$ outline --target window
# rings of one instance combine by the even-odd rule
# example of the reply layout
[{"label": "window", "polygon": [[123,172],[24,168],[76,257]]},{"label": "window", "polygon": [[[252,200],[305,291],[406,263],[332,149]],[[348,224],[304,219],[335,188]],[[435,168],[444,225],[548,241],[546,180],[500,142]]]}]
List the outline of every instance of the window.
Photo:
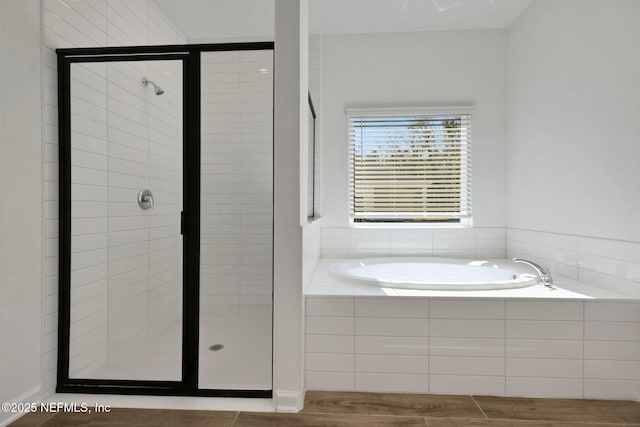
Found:
[{"label": "window", "polygon": [[471,218],[471,113],[457,109],[425,113],[413,111],[348,110],[350,153],[350,213],[353,223],[400,223],[463,224]]}]

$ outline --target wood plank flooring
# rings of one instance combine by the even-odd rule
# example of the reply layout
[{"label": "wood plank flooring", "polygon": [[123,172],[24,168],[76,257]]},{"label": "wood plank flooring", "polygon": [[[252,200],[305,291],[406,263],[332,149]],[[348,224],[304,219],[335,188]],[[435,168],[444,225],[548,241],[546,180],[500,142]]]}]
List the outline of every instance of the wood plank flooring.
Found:
[{"label": "wood plank flooring", "polygon": [[115,408],[109,413],[78,414],[68,413],[40,413],[28,414],[11,424],[10,427],[157,427],[190,426],[249,427],[269,426],[278,427],[298,426],[309,427],[357,426],[376,427],[485,427],[640,427],[640,402],[591,400],[514,398],[470,396],[328,392],[309,391],[306,395],[305,408],[298,414],[265,413],[222,411],[130,409]]},{"label": "wood plank flooring", "polygon": [[350,392],[318,392],[310,391],[306,393],[305,406],[302,412],[307,413],[363,414],[370,415],[390,415],[446,417],[483,417],[481,412],[471,396],[430,395],[408,394],[381,394]]}]

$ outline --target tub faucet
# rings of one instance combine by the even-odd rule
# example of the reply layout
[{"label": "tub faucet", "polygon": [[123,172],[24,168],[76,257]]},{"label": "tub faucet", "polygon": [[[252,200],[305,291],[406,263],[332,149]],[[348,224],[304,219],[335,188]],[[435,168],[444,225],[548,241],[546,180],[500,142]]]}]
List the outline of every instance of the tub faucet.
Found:
[{"label": "tub faucet", "polygon": [[536,263],[525,259],[513,258],[512,261],[518,263],[523,263],[528,265],[534,268],[540,280],[544,286],[551,288],[553,287],[553,280],[550,272],[545,269]]}]

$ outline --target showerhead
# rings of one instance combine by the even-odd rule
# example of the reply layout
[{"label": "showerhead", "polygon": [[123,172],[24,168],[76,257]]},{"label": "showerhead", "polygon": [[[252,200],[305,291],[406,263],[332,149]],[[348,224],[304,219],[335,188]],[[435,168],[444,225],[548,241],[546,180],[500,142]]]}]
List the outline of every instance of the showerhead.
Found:
[{"label": "showerhead", "polygon": [[154,91],[157,96],[162,95],[164,92],[165,91],[154,82],[150,80],[149,80],[145,77],[143,77],[142,80],[143,85],[146,86],[150,84],[154,87]]}]

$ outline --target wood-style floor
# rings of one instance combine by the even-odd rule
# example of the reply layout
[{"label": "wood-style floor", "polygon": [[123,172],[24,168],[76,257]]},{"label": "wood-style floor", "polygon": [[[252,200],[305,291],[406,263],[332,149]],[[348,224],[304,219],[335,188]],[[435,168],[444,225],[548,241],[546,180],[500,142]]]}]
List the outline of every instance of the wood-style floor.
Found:
[{"label": "wood-style floor", "polygon": [[90,414],[56,413],[35,413],[26,415],[9,426],[16,427],[46,427],[69,426],[105,427],[109,426],[136,427],[210,426],[231,427],[264,426],[297,426],[330,427],[334,426],[395,427],[427,426],[432,427],[479,427],[483,426],[524,427],[621,427],[640,426],[640,402],[591,400],[511,398],[472,396],[361,393],[345,392],[325,392],[308,391],[304,410],[297,414],[288,414],[214,411],[132,409],[112,409],[110,413]]}]

